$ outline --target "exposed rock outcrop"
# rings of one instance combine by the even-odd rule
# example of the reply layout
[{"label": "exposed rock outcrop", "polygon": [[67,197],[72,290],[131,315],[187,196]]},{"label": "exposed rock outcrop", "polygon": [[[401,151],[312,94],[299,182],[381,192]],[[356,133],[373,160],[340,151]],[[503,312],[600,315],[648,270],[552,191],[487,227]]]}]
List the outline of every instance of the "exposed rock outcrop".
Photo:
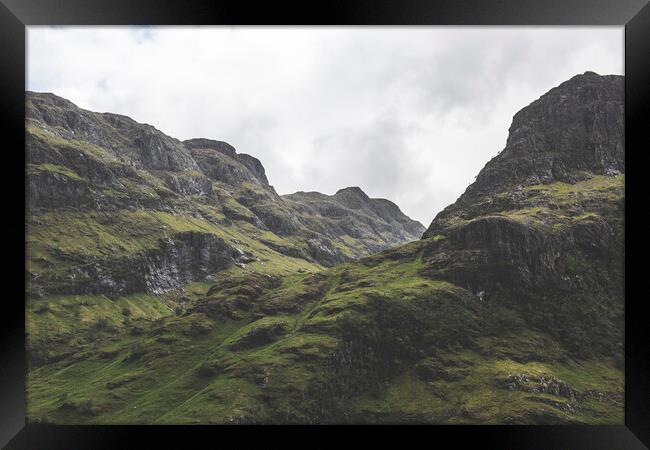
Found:
[{"label": "exposed rock outcrop", "polygon": [[173,239],[163,240],[157,248],[132,255],[112,258],[81,255],[73,261],[67,261],[73,264],[69,272],[42,276],[37,273],[32,273],[31,283],[33,293],[48,294],[68,294],[105,295],[111,297],[140,292],[159,294],[179,288],[191,281],[204,278],[211,273],[224,269],[246,257],[241,252],[227,244],[221,239],[211,234],[188,232],[176,234]]},{"label": "exposed rock outcrop", "polygon": [[246,154],[238,154],[232,146],[224,142],[200,138],[184,141],[183,144],[188,148],[203,172],[208,176],[214,180],[219,181],[232,185],[238,185],[246,181],[252,182],[264,186],[268,186],[268,181],[266,177],[264,168],[258,159]]}]

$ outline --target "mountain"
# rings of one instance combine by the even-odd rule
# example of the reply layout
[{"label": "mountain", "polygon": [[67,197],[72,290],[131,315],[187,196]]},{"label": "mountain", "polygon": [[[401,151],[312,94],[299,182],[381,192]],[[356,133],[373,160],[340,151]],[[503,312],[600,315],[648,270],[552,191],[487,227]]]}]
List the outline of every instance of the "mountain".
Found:
[{"label": "mountain", "polygon": [[26,129],[28,173],[27,261],[28,293],[37,296],[72,294],[122,296],[140,292],[162,294],[234,266],[247,266],[262,271],[313,271],[420,238],[425,228],[403,214],[396,205],[386,200],[370,199],[358,188],[352,188],[362,203],[352,205],[343,190],[333,197],[279,196],[269,183],[261,162],[253,156],[238,153],[228,143],[206,139],[176,140],[150,126],[119,115],[86,111],[55,95],[27,92]]},{"label": "mountain", "polygon": [[[27,305],[31,368],[28,377],[28,420],[65,423],[283,423],[623,424],[624,204],[623,76],[601,76],[588,72],[559,85],[515,115],[505,149],[483,168],[476,180],[458,200],[436,216],[422,239],[311,273],[283,274],[256,270],[259,266],[219,272],[209,283],[188,285],[182,297],[137,295],[106,301],[90,296],[35,299]],[[323,213],[341,207],[357,211],[360,223],[372,213],[394,211],[393,204],[370,202],[358,189],[350,188],[331,196],[301,192],[286,197],[290,210],[304,213],[309,207],[339,226],[338,216]],[[76,342],[65,337],[74,329]]]},{"label": "mountain", "polygon": [[[425,228],[418,222],[411,219],[402,213],[397,205],[386,199],[371,199],[358,187],[347,187],[330,196],[315,192],[301,192],[283,196],[301,218],[306,227],[317,232],[322,236],[329,236],[332,240],[337,236],[348,236],[345,242],[346,246],[340,250],[355,259],[359,257],[395,246],[399,243],[413,241],[415,236],[421,237]],[[323,246],[317,240],[313,247],[321,249],[318,259],[333,264],[343,261],[330,252],[327,245]]]},{"label": "mountain", "polygon": [[571,184],[588,179],[595,175],[617,175],[625,172],[624,147],[624,120],[623,109],[624,85],[622,76],[600,76],[592,72],[587,72],[561,84],[516,114],[510,127],[506,147],[481,170],[475,181],[458,200],[438,215],[428,229],[424,237],[435,235],[436,230],[447,225],[462,211],[472,214],[471,209],[494,202],[494,209],[516,209],[516,205],[503,203],[496,194],[503,192],[520,192],[530,186],[561,182]]}]

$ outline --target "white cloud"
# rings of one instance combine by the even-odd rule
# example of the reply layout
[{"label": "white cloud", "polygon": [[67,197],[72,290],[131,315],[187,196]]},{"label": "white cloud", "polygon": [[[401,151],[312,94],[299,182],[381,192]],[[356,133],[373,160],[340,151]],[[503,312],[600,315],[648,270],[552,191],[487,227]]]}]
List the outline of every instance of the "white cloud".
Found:
[{"label": "white cloud", "polygon": [[87,109],[120,113],[151,125],[176,138],[206,137],[229,141],[239,151],[257,156],[265,166],[270,181],[280,193],[315,190],[331,194],[344,186],[358,185],[371,196],[392,199],[409,215],[428,225],[436,213],[456,199],[490,158],[503,148],[513,114],[551,88],[578,73],[589,70],[604,74],[623,74],[623,27],[499,27],[293,27],[28,27],[28,89],[55,93]]}]

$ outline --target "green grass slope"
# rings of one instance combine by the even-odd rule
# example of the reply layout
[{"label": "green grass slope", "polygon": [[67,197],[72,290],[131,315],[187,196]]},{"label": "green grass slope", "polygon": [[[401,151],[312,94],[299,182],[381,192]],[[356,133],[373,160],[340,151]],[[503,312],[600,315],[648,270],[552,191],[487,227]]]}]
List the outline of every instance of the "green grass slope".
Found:
[{"label": "green grass slope", "polygon": [[[324,271],[283,276],[250,268],[226,271],[210,283],[188,286],[181,305],[171,298],[156,307],[146,297],[115,298],[109,311],[82,297],[49,299],[46,308],[34,301],[29,314],[34,332],[44,333],[47,317],[61,315],[89,324],[74,346],[50,341],[49,348],[59,356],[46,364],[33,366],[28,379],[28,420],[61,423],[340,423],[545,423],[613,424],[623,422],[622,293],[615,289],[619,274],[605,275],[604,259],[616,259],[617,246],[594,240],[594,232],[622,233],[620,209],[624,196],[624,176],[595,177],[580,182],[530,186],[517,200],[517,207],[496,212],[492,206],[473,216],[451,221],[441,234]],[[93,318],[105,316],[108,320],[101,327]],[[498,237],[475,239],[476,232]],[[55,332],[65,334],[65,320]],[[517,251],[524,238],[526,253]]]}]

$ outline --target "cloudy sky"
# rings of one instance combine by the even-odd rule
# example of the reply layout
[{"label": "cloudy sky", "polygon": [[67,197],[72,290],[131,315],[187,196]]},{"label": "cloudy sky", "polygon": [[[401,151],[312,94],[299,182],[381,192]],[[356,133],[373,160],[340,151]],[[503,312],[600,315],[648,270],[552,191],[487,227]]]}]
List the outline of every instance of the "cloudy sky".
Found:
[{"label": "cloudy sky", "polygon": [[281,195],[301,190],[333,193],[345,186],[359,186],[372,197],[387,198],[397,203],[405,213],[427,226],[435,215],[461,194],[486,162],[504,147],[512,115],[551,88],[574,75],[589,70],[602,74],[623,74],[623,27],[344,27],[145,27],[28,27],[27,90],[53,92],[86,109],[124,114],[151,125],[176,138],[206,137],[230,142],[239,152],[252,154],[262,161],[270,181]]}]

